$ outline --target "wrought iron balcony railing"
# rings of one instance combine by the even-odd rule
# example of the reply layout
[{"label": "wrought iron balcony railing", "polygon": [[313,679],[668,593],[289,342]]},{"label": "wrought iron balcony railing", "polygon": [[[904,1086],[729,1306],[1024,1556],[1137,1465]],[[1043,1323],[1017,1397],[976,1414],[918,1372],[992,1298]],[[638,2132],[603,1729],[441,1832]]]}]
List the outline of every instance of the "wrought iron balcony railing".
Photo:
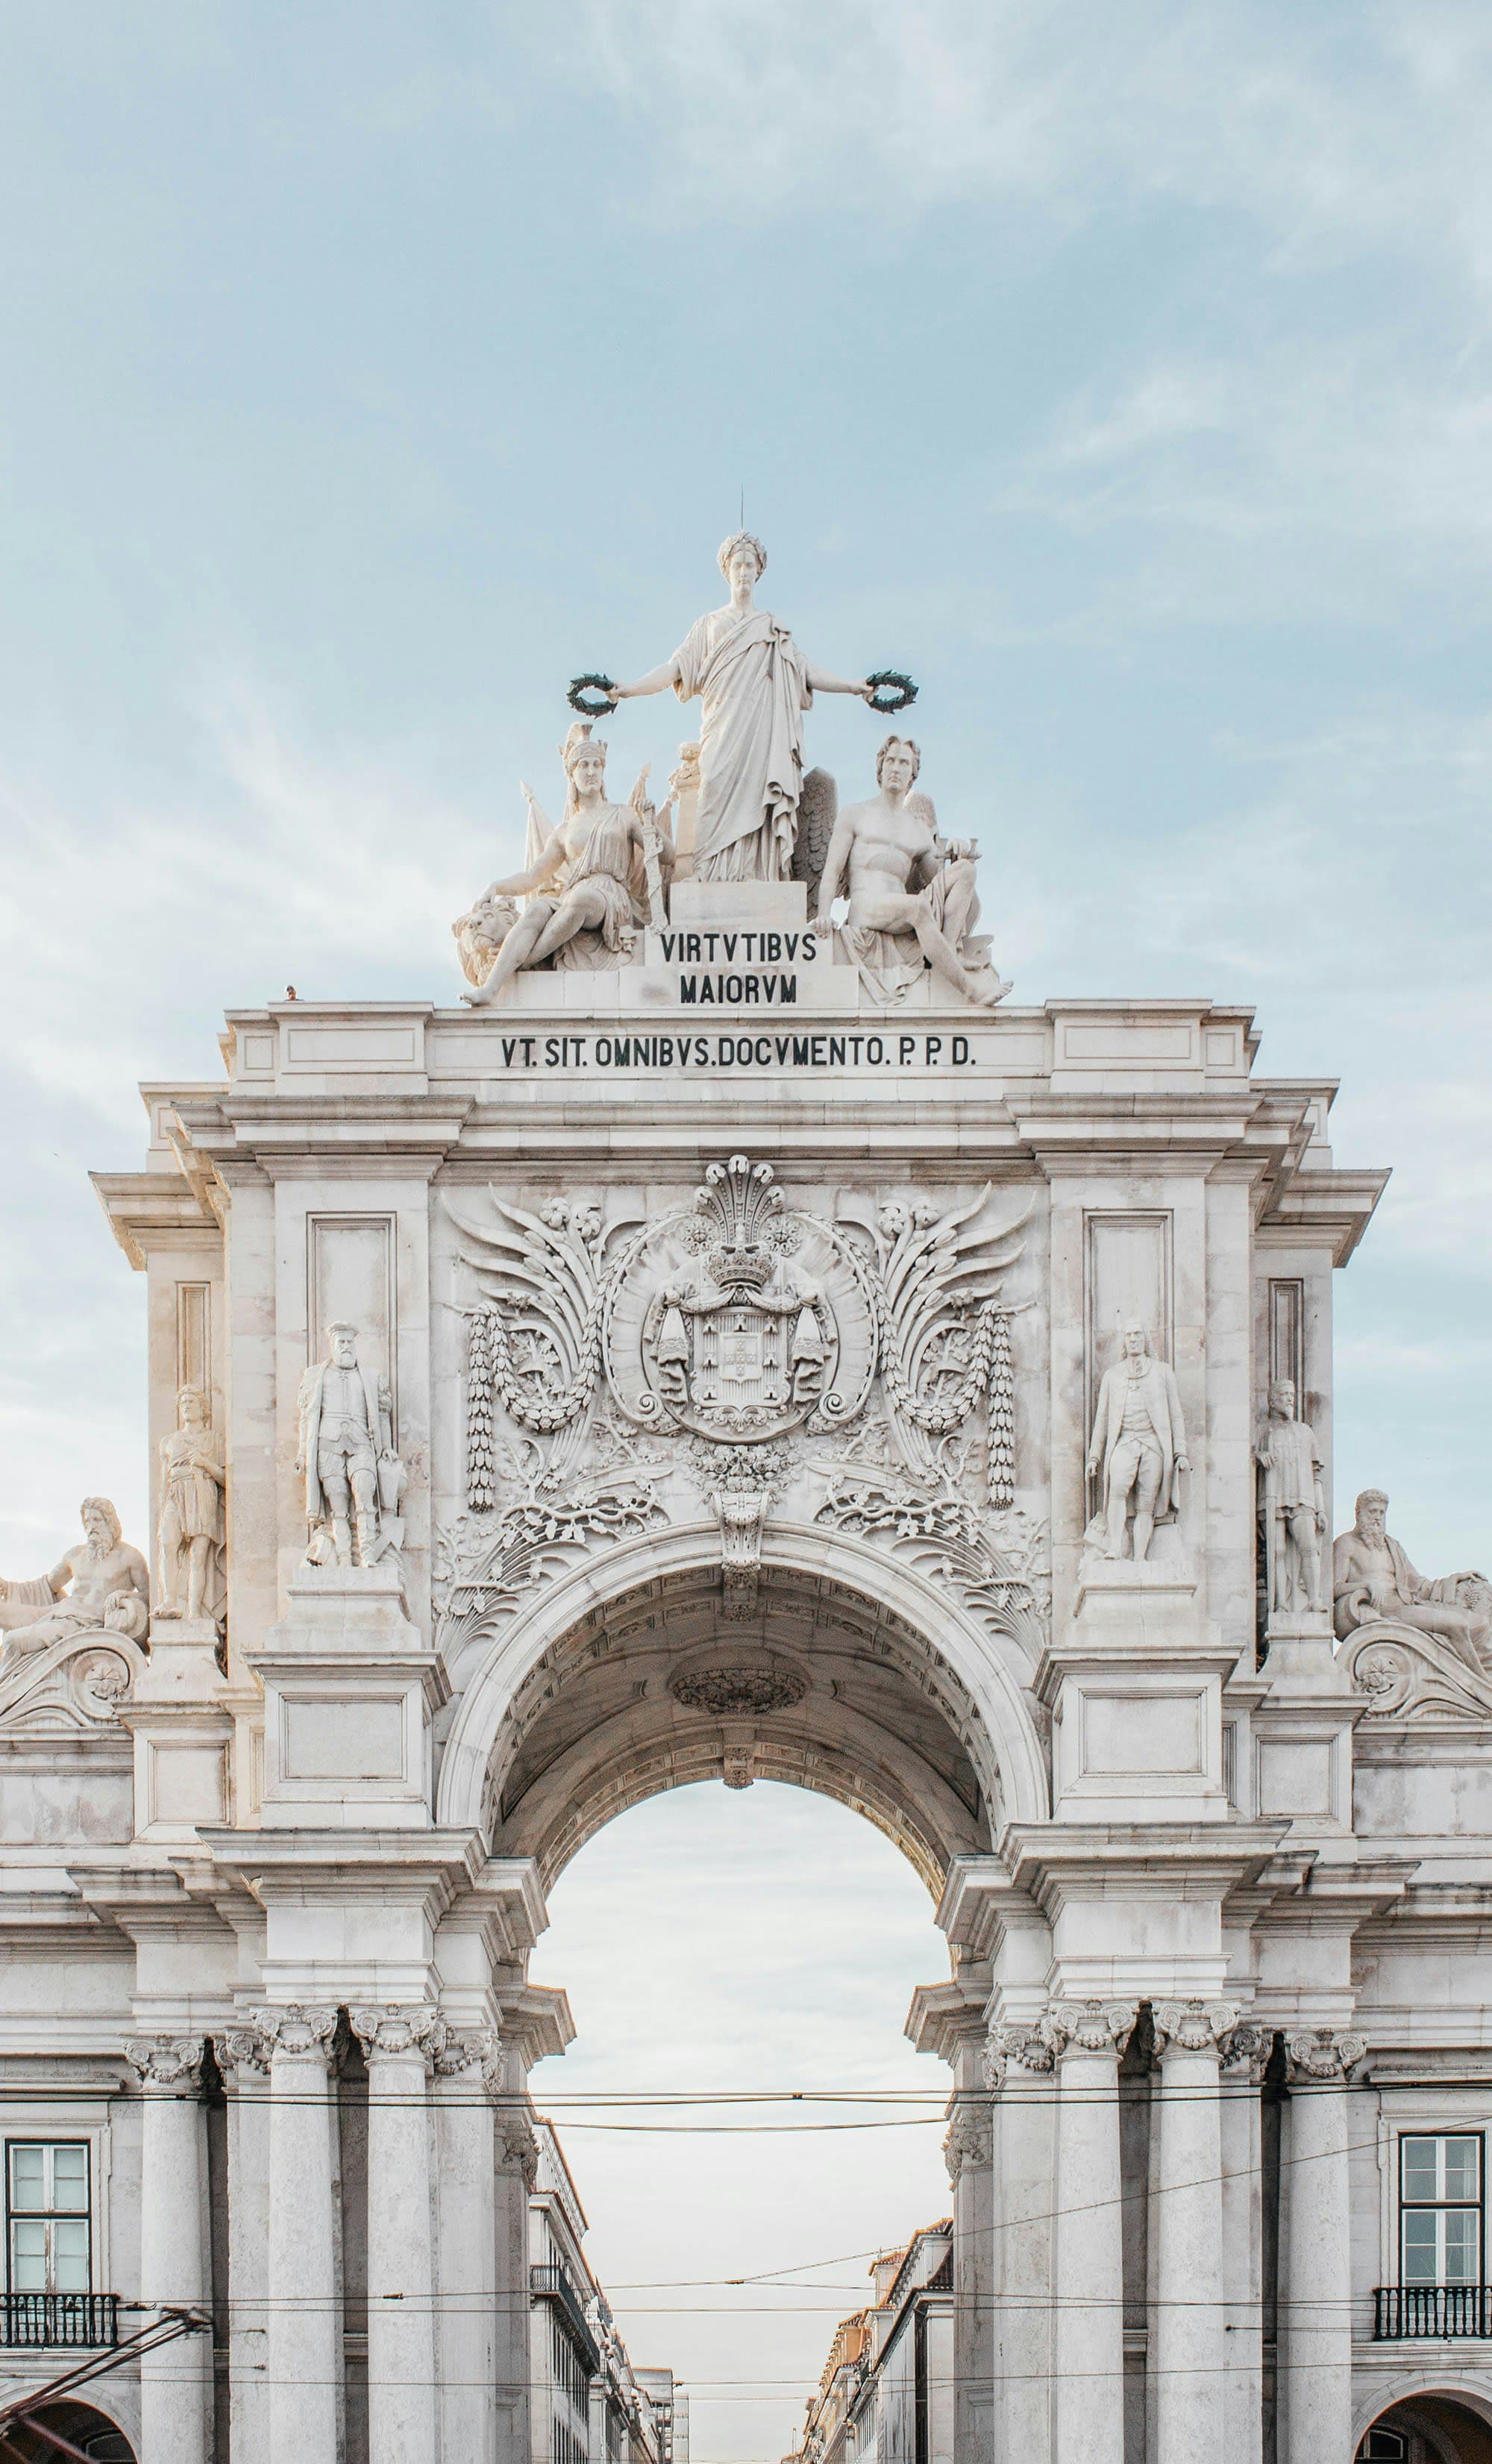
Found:
[{"label": "wrought iron balcony railing", "polygon": [[1378,2288],[1375,2294],[1374,2340],[1379,2341],[1461,2339],[1492,2339],[1492,2286],[1468,2285],[1416,2285]]},{"label": "wrought iron balcony railing", "polygon": [[11,2292],[0,2296],[0,2347],[112,2347],[119,2343],[119,2296],[111,2294]]},{"label": "wrought iron balcony railing", "polygon": [[566,2268],[560,2265],[533,2264],[530,2268],[530,2288],[532,2298],[555,2300],[563,2314],[583,2358],[589,2374],[593,2376],[600,2367],[600,2354],[578,2294]]}]

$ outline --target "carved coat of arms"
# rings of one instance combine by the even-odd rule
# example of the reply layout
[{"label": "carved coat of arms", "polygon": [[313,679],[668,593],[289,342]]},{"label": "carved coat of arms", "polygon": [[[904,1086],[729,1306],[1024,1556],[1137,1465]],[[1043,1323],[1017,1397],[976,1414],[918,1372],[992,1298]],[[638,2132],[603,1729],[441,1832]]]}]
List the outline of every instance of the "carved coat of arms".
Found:
[{"label": "carved coat of arms", "polygon": [[[849,1406],[835,1385],[841,1360],[840,1317],[855,1302],[854,1286],[835,1277],[833,1245],[824,1241],[820,1273],[809,1271],[799,1258],[812,1235],[806,1220],[786,1211],[770,1167],[739,1155],[709,1167],[691,1214],[663,1228],[636,1292],[623,1291],[607,1331],[609,1363],[622,1407],[644,1420],[667,1419],[701,1437],[737,1442],[776,1439],[826,1409],[833,1419]],[[869,1375],[874,1331],[856,1324],[860,1380]],[[667,1272],[669,1249],[683,1253],[684,1272]],[[844,1282],[836,1309],[829,1285]]]}]

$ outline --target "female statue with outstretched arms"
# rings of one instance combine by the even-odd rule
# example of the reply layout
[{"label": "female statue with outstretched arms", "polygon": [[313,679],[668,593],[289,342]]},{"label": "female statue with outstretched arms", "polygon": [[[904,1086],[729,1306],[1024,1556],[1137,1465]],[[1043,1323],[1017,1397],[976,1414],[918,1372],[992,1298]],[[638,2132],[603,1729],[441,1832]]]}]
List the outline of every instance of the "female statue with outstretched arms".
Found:
[{"label": "female statue with outstretched arms", "polygon": [[780,620],[754,606],[753,592],[768,559],[761,541],[743,531],[722,544],[718,561],[730,588],[730,605],[701,617],[673,656],[634,683],[612,686],[612,701],[658,693],[672,686],[680,699],[701,698],[699,802],[696,808],[694,860],[697,877],[716,881],[781,880],[790,877],[803,775],[802,716],[815,692],[872,696],[873,684],[841,680],[808,662]]}]

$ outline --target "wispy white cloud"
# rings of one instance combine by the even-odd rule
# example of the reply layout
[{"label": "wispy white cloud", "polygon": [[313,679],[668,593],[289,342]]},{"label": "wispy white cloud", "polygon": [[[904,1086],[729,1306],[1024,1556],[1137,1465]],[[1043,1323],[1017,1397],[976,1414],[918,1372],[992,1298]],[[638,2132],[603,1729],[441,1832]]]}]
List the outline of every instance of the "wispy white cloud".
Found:
[{"label": "wispy white cloud", "polygon": [[1433,254],[1481,277],[1492,272],[1491,177],[1478,99],[1492,60],[1484,14],[1458,0],[1397,1],[1351,15],[1279,8],[1172,7],[1164,0],[1120,0],[1056,11],[1036,0],[820,0],[813,10],[775,0],[590,0],[583,11],[553,19],[533,42],[562,51],[567,76],[600,87],[652,133],[653,203],[705,213],[771,217],[812,204],[896,218],[940,204],[1024,196],[1077,219],[1114,192],[1239,210],[1262,223],[1282,259],[1330,258],[1361,246]]}]

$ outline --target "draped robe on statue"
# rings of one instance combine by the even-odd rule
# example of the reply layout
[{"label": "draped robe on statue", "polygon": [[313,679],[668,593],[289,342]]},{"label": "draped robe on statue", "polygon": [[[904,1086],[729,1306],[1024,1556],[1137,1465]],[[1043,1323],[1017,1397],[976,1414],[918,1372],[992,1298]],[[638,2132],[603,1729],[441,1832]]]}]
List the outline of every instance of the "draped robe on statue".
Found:
[{"label": "draped robe on statue", "polygon": [[695,870],[699,878],[730,881],[787,879],[790,875],[803,774],[801,714],[813,704],[805,662],[787,629],[766,610],[740,619],[727,608],[700,618],[678,652],[679,700],[701,697],[700,787],[695,821]]}]

